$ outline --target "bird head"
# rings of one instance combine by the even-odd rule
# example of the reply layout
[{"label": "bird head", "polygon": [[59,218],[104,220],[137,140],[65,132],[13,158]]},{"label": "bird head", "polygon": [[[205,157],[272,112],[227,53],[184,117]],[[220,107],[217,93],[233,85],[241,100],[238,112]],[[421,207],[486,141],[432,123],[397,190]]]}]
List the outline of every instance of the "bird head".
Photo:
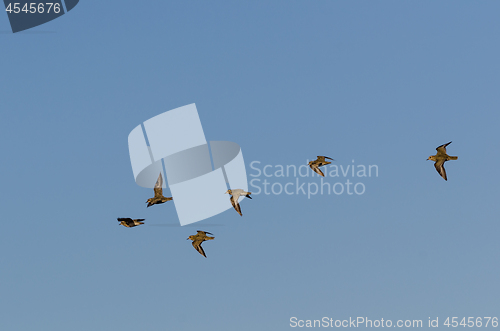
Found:
[{"label": "bird head", "polygon": [[193,235],[190,236],[186,239],[189,240],[194,240],[193,236],[194,237]]},{"label": "bird head", "polygon": [[435,161],[435,156],[429,156],[427,160]]},{"label": "bird head", "polygon": [[226,191],[225,194],[232,194],[232,189],[231,191],[230,189]]}]

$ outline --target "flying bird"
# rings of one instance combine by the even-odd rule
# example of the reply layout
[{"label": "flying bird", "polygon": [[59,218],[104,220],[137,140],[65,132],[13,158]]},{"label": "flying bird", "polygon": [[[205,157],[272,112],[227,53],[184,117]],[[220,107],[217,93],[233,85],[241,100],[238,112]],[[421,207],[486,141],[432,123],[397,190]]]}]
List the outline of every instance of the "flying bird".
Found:
[{"label": "flying bird", "polygon": [[438,154],[430,156],[427,160],[435,161],[434,165],[437,171],[444,179],[445,180],[447,180],[447,177],[444,165],[445,162],[451,160],[456,160],[459,158],[456,156],[449,156],[446,151],[446,147],[450,144],[451,144],[451,140],[448,144],[444,144],[436,148]]},{"label": "flying bird", "polygon": [[162,191],[162,187],[163,183],[162,174],[160,173],[154,188],[154,193],[155,193],[154,197],[147,200],[146,203],[148,203],[147,207],[149,207],[156,204],[161,204],[174,199],[171,197],[164,197]]},{"label": "flying bird", "polygon": [[126,227],[134,227],[140,225],[145,223],[141,221],[143,221],[146,219],[140,219],[122,218],[118,218],[116,219],[120,222],[119,225],[122,225]]},{"label": "flying bird", "polygon": [[331,158],[324,156],[317,156],[317,159],[309,162],[309,165],[311,169],[323,177],[325,177],[324,176],[323,172],[318,168],[320,167],[329,164],[331,164],[331,162],[325,160],[325,159],[329,159],[333,161],[335,160]]},{"label": "flying bird", "polygon": [[202,255],[206,258],[205,252],[201,246],[202,243],[207,240],[212,240],[216,237],[210,237],[205,234],[209,234],[213,235],[212,233],[198,230],[196,235],[192,235],[187,238],[187,240],[192,240],[192,244],[195,249]]},{"label": "flying bird", "polygon": [[250,195],[251,193],[252,192],[247,192],[241,189],[237,189],[231,190],[232,189],[229,190],[224,193],[232,195],[230,198],[231,203],[235,210],[242,216],[242,214],[240,206],[238,200],[240,196],[244,196],[250,199],[252,199]]}]

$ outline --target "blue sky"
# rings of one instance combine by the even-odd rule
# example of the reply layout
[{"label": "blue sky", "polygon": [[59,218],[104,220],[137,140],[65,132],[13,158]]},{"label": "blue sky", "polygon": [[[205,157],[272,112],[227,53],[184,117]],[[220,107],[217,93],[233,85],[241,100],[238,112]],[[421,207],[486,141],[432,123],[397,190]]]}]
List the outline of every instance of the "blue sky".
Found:
[{"label": "blue sky", "polygon": [[[0,174],[2,222],[0,241],[0,330],[290,330],[290,318],[307,319],[363,317],[395,320],[439,318],[441,328],[446,317],[498,316],[499,274],[499,153],[500,3],[455,1],[255,1],[109,2],[82,0],[70,13],[33,29],[12,35],[6,14],[0,16],[0,78],[2,170]],[[250,163],[299,166],[318,155],[334,157],[336,165],[378,165],[379,177],[350,179],[363,182],[367,190],[361,195],[257,195],[242,204],[243,218],[232,209],[192,226],[180,227],[173,203],[145,208],[152,191],[135,185],[128,153],[127,136],[134,127],[157,114],[195,102],[208,140],[229,140],[240,144],[250,178]],[[446,163],[448,182],[443,181],[427,158],[437,146],[451,141],[448,152],[460,158]],[[217,239],[203,244],[208,259],[201,257],[185,239],[199,229],[212,232]],[[146,218],[146,225],[130,229],[117,226],[116,217]],[[286,184],[290,179],[272,177],[270,181]],[[319,184],[318,176],[306,179]]]}]

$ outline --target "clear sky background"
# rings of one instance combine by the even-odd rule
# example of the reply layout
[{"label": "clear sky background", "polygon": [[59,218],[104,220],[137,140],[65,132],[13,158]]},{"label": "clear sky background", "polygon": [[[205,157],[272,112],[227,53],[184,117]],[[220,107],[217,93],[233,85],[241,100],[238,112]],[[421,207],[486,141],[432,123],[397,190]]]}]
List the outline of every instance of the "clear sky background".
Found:
[{"label": "clear sky background", "polygon": [[[306,319],[363,317],[395,320],[439,318],[441,326],[446,317],[499,316],[499,222],[500,22],[498,1],[146,1],[81,1],[72,11],[50,23],[12,35],[6,14],[0,14],[1,185],[0,270],[0,330],[289,330],[291,317]],[[366,186],[364,195],[255,195],[242,203],[243,218],[232,209],[192,226],[180,227],[173,203],[146,208],[145,202],[153,192],[134,183],[127,145],[128,133],[139,124],[159,113],[192,103],[197,105],[207,140],[229,140],[240,144],[250,180],[252,160],[265,165],[301,165],[321,154],[333,157],[336,165],[378,165],[379,177],[348,179]],[[443,181],[427,158],[440,145],[451,141],[448,152],[460,158],[446,163],[448,182]],[[212,232],[217,239],[203,244],[208,259],[197,253],[186,238],[200,229]],[[118,227],[117,217],[146,218],[146,225],[134,228]],[[267,181],[285,184],[296,179],[270,177]],[[326,178],[329,183],[345,182],[347,178]],[[319,183],[318,176],[298,180]]]}]

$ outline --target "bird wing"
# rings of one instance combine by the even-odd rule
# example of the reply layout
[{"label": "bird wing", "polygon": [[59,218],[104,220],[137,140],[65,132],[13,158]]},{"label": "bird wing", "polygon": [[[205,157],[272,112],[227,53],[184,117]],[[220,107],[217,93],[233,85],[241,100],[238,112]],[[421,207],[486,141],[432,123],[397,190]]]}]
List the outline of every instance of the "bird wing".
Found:
[{"label": "bird wing", "polygon": [[241,217],[242,215],[242,214],[240,206],[237,200],[232,197],[230,199],[231,203],[234,208],[240,215]]},{"label": "bird wing", "polygon": [[204,235],[209,234],[214,235],[212,233],[204,231],[198,230],[197,229],[197,234],[200,234]]},{"label": "bird wing", "polygon": [[436,148],[438,156],[439,155],[446,155],[447,151],[446,153],[446,148],[450,143],[451,145],[451,140],[449,143],[445,144],[442,145]]},{"label": "bird wing", "polygon": [[[130,218],[118,218],[118,221],[121,222],[125,223],[127,227],[131,227],[135,225],[133,220]],[[122,225],[124,225],[123,223]]]},{"label": "bird wing", "polygon": [[161,172],[160,172],[159,176],[156,182],[154,187],[155,197],[158,196],[163,196],[162,194],[162,190],[163,180]]},{"label": "bird wing", "polygon": [[444,160],[437,160],[434,165],[438,173],[446,180],[447,180],[447,177],[446,172],[444,166]]},{"label": "bird wing", "polygon": [[163,196],[162,192],[162,188],[161,186],[159,187],[155,187],[154,189],[155,197],[161,197]]},{"label": "bird wing", "polygon": [[314,164],[310,166],[313,171],[314,171],[323,177],[324,177],[324,176],[323,172],[319,169],[317,165]]},{"label": "bird wing", "polygon": [[201,245],[203,241],[197,240],[192,242],[193,247],[202,255],[205,257],[206,257],[205,253],[202,247],[201,246]]}]

